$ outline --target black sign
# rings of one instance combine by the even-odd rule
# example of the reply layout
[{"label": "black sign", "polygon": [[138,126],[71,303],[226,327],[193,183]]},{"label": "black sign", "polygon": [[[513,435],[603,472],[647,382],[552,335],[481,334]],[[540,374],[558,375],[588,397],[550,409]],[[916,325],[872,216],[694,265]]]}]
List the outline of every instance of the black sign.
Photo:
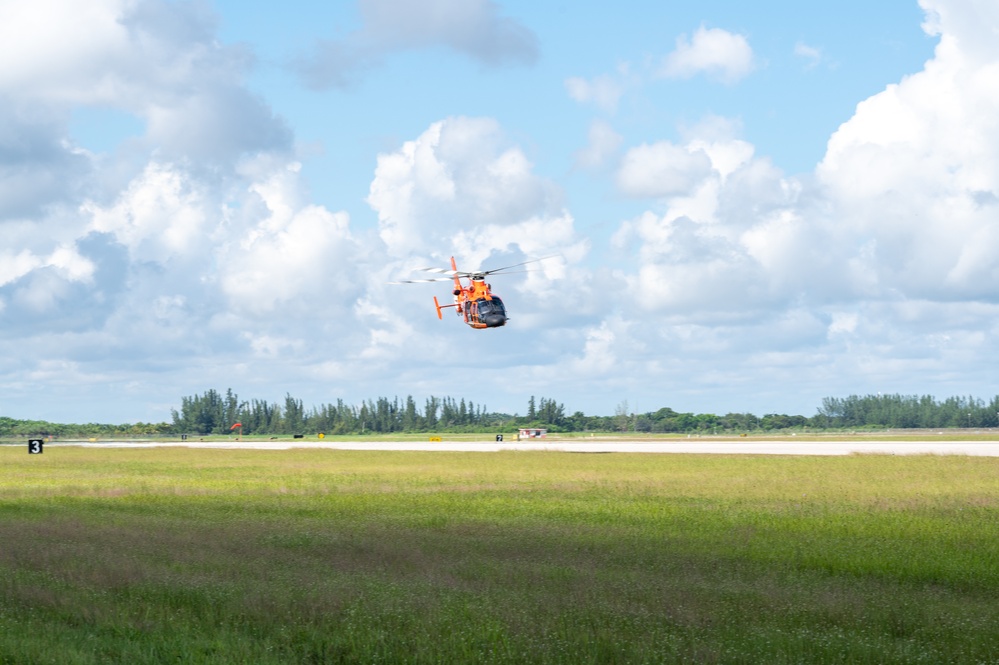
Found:
[{"label": "black sign", "polygon": [[505,439],[503,439],[503,434],[497,434],[496,436],[496,440],[497,442],[501,442]]},{"label": "black sign", "polygon": [[28,444],[28,450],[29,454],[42,454],[44,441],[41,439],[29,439]]}]

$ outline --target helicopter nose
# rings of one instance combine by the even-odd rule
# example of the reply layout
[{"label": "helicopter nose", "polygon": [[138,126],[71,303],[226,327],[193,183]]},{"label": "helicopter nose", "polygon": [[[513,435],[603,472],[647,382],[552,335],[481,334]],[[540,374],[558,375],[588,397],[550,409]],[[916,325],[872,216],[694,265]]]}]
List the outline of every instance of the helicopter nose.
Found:
[{"label": "helicopter nose", "polygon": [[505,316],[497,314],[485,316],[484,321],[486,327],[500,327],[506,324],[507,319]]}]

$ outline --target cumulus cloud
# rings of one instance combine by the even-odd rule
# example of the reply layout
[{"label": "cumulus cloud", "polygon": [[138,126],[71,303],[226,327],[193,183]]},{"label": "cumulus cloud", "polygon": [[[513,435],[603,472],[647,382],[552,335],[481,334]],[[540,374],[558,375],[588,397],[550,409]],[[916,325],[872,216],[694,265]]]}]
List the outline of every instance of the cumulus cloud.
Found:
[{"label": "cumulus cloud", "polygon": [[991,37],[999,21],[999,12],[977,5],[928,1],[922,3],[930,15],[926,28],[942,35],[934,57],[921,72],[911,75],[858,105],[856,112],[829,140],[827,152],[816,173],[827,189],[843,222],[842,232],[868,245],[877,257],[873,276],[885,291],[903,292],[912,297],[935,299],[994,299],[999,297],[999,264],[985,248],[994,247],[999,238],[995,222],[995,195],[999,190],[999,84],[999,47]]},{"label": "cumulus cloud", "polygon": [[[437,321],[430,297],[438,286],[398,287],[384,284],[455,255],[464,269],[489,268],[554,254],[524,274],[496,280],[513,318],[477,361],[474,386],[491,395],[506,393],[512,377],[538,394],[594,394],[592,404],[628,399],[636,409],[661,406],[662,395],[729,394],[738,409],[766,408],[767,399],[787,404],[787,390],[818,397],[846,390],[910,391],[913,384],[958,392],[992,384],[986,359],[999,351],[999,263],[991,250],[999,244],[999,48],[995,39],[999,9],[973,0],[922,0],[928,33],[940,39],[926,66],[864,101],[832,136],[816,173],[792,178],[746,140],[738,121],[711,116],[666,138],[625,142],[623,123],[593,122],[576,165],[606,171],[629,210],[605,249],[589,211],[573,210],[559,183],[533,162],[542,151],[492,118],[455,116],[428,123],[378,155],[367,199],[378,220],[370,230],[312,201],[288,125],[242,82],[254,61],[248,49],[220,44],[209,5],[152,0],[43,1],[0,7],[0,392],[28,404],[80,403],[80,412],[138,393],[158,405],[148,417],[159,419],[179,396],[213,385],[239,385],[266,396],[285,384],[308,401],[385,394],[385,385],[453,395],[457,375],[439,369],[469,340],[467,328]],[[489,2],[432,2],[425,13],[383,0],[360,3],[362,27],[344,41],[327,43],[333,61],[312,60],[319,85],[334,85],[396,51],[441,46],[488,65],[531,62],[538,54],[534,35]],[[707,76],[732,84],[753,70],[753,54],[745,36],[704,28],[681,38],[656,73],[668,77]],[[108,153],[94,154],[75,143],[69,120],[80,107],[107,109],[139,119],[138,134]],[[632,80],[616,76],[567,79],[564,88],[574,100],[612,114]],[[797,56],[809,62],[817,53],[800,43]],[[635,396],[651,390],[657,402],[646,405]],[[122,418],[147,417],[129,405]]]},{"label": "cumulus cloud", "polygon": [[830,277],[837,285],[853,271],[833,268],[834,261],[817,249],[832,250],[833,246],[821,237],[826,227],[823,206],[812,201],[815,191],[799,180],[787,177],[767,159],[755,156],[753,146],[738,137],[739,123],[712,116],[698,124],[684,129],[684,143],[661,142],[629,149],[617,175],[619,187],[631,196],[661,199],[664,211],[650,211],[623,223],[612,241],[615,247],[638,258],[636,268],[628,277],[628,295],[639,309],[698,320],[729,316],[756,318],[764,311],[797,302],[803,293],[825,294],[845,288],[828,285]]},{"label": "cumulus cloud", "polygon": [[704,151],[692,146],[678,146],[666,140],[652,145],[644,145],[629,149],[624,157],[617,177],[619,188],[628,195],[639,197],[659,197],[688,192],[710,174],[712,166],[710,159]]},{"label": "cumulus cloud", "polygon": [[720,29],[709,29],[702,26],[694,34],[691,41],[685,33],[677,37],[675,50],[657,61],[649,61],[635,72],[627,61],[619,63],[614,74],[600,74],[590,78],[574,76],[565,79],[563,84],[569,97],[580,104],[592,105],[604,113],[615,114],[623,96],[629,91],[640,88],[651,79],[687,79],[701,74],[727,84],[733,84],[748,75],[754,68],[754,55],[746,37]]},{"label": "cumulus cloud", "polygon": [[[347,216],[312,204],[293,154],[292,135],[283,120],[241,83],[253,59],[244,48],[222,46],[215,37],[216,19],[204,3],[178,3],[155,0],[99,0],[84,4],[60,0],[44,0],[30,5],[0,5],[0,213],[0,260],[0,310],[3,356],[19,355],[0,377],[1,386],[19,385],[14,376],[49,376],[48,366],[64,374],[61,386],[90,386],[96,396],[104,383],[142,383],[145,377],[157,377],[148,399],[160,400],[159,390],[177,395],[189,362],[200,364],[206,380],[233,372],[255,358],[288,373],[297,365],[277,356],[280,349],[324,349],[330,335],[349,346],[353,308],[363,277],[349,262],[365,252],[352,237]],[[125,148],[94,155],[75,144],[70,128],[71,113],[81,106],[115,110],[142,119],[142,131]],[[309,330],[291,323],[304,315],[316,322]]]},{"label": "cumulus cloud", "polygon": [[490,0],[433,0],[429,2],[413,3],[402,0],[360,0],[358,5],[362,21],[361,29],[342,40],[323,40],[318,43],[313,53],[298,60],[296,67],[308,86],[319,89],[347,86],[360,73],[376,65],[391,52],[442,45],[488,66],[498,66],[508,64],[533,64],[538,58],[539,47],[537,38],[531,30],[518,21],[501,14],[497,5]]},{"label": "cumulus cloud", "polygon": [[110,68],[112,72],[117,58],[127,52],[127,32],[119,21],[127,5],[119,0],[96,0],[73,12],[66,2],[58,0],[41,0],[30,4],[4,3],[0,8],[0,64],[0,89],[18,92],[20,98],[83,102],[114,100],[118,77],[105,73]]},{"label": "cumulus cloud", "polygon": [[707,28],[701,25],[689,40],[686,34],[677,37],[676,48],[664,58],[657,72],[658,76],[665,78],[690,78],[701,73],[729,84],[734,83],[748,75],[754,67],[752,50],[745,36],[732,33],[719,28]]},{"label": "cumulus cloud", "polygon": [[332,213],[320,206],[304,205],[294,200],[297,196],[299,165],[293,164],[250,186],[251,193],[259,198],[269,213],[250,227],[242,229],[226,247],[221,270],[221,286],[237,310],[261,313],[273,311],[279,304],[292,304],[304,314],[322,308],[327,316],[344,305],[344,295],[352,295],[359,277],[350,267],[359,258],[360,250],[350,233],[348,216],[344,213]]},{"label": "cumulus cloud", "polygon": [[[999,47],[994,39],[999,12],[978,3],[923,0],[928,33],[941,35],[934,57],[923,68],[857,105],[855,114],[831,136],[825,156],[813,177],[790,178],[738,137],[738,126],[716,118],[686,131],[682,142],[661,142],[629,148],[617,176],[619,187],[630,196],[659,199],[659,207],[624,222],[614,237],[614,247],[636,259],[635,267],[624,272],[628,303],[679,330],[697,330],[697,335],[668,339],[677,354],[702,358],[710,341],[713,355],[733,358],[733,372],[718,372],[719,381],[766,374],[807,386],[791,369],[805,367],[818,379],[902,391],[929,382],[938,387],[986,384],[975,360],[999,351],[994,315],[999,302],[999,261],[992,250],[999,242],[999,227],[995,223],[999,188]],[[961,366],[962,378],[949,368]]]},{"label": "cumulus cloud", "polygon": [[252,64],[252,57],[243,47],[223,46],[213,39],[217,20],[204,3],[174,3],[161,0],[96,0],[78,8],[65,0],[42,0],[18,7],[7,3],[0,11],[0,63],[0,89],[16,90],[18,99],[77,104],[106,105],[140,112],[151,106],[170,106],[222,83],[231,84]]},{"label": "cumulus cloud", "polygon": [[42,213],[43,209],[57,203],[69,201],[80,194],[82,182],[90,173],[91,164],[85,153],[69,144],[62,133],[64,117],[58,110],[33,103],[24,103],[15,96],[0,89],[0,220],[29,218]]},{"label": "cumulus cloud", "polygon": [[[380,155],[367,201],[378,213],[381,238],[393,256],[403,256],[436,253],[447,257],[448,247],[455,250],[455,239],[468,229],[491,227],[512,229],[527,219],[537,216],[555,219],[562,214],[562,193],[555,184],[534,174],[532,164],[524,152],[505,137],[498,123],[494,119],[457,117],[435,123],[416,139],[405,142],[398,151]],[[490,249],[501,250],[529,239],[511,231],[501,244],[498,238]]]},{"label": "cumulus cloud", "polygon": [[238,159],[243,154],[277,150],[291,150],[291,133],[282,120],[276,118],[264,102],[248,91],[236,86],[228,85],[215,87],[210,91],[190,97],[170,107],[152,107],[147,110],[148,142],[160,147],[162,155],[179,158],[227,162]]},{"label": "cumulus cloud", "polygon": [[189,174],[168,164],[152,162],[148,164],[143,172],[130,183],[113,205],[104,208],[89,200],[82,205],[83,212],[91,217],[91,228],[96,231],[112,234],[119,243],[128,248],[135,259],[148,261],[165,261],[187,256],[203,259],[204,238],[212,236],[211,224],[220,221],[211,219],[211,202],[205,200],[208,194]]},{"label": "cumulus cloud", "polygon": [[[298,164],[260,157],[242,164],[229,187],[203,181],[189,171],[174,164],[152,163],[108,206],[87,202],[81,210],[90,218],[92,230],[107,234],[127,250],[134,267],[129,276],[137,292],[162,288],[161,294],[154,299],[159,306],[202,309],[198,317],[225,314],[232,325],[241,325],[256,315],[308,315],[315,312],[321,321],[350,309],[360,278],[349,265],[362,252],[350,233],[348,215],[334,212],[307,202]],[[243,185],[243,191],[231,192],[230,186]],[[255,322],[253,329],[265,329],[269,326]]]},{"label": "cumulus cloud", "polygon": [[98,0],[83,7],[61,0],[45,0],[26,6],[5,5],[0,11],[0,95],[9,95],[13,109],[28,109],[20,115],[66,124],[69,108],[80,105],[118,109],[139,117],[147,127],[142,146],[173,158],[222,161],[235,160],[240,154],[262,150],[287,150],[291,148],[290,132],[261,100],[242,87],[242,78],[253,63],[252,55],[243,47],[223,46],[214,39],[217,19],[203,3],[175,3],[158,0]]}]

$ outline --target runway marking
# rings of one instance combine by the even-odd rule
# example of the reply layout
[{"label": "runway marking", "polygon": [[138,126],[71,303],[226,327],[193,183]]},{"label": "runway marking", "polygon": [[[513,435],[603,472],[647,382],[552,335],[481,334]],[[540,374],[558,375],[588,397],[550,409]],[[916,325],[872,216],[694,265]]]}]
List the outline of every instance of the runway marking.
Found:
[{"label": "runway marking", "polygon": [[747,441],[743,442],[711,441],[653,442],[624,440],[589,442],[566,441],[530,442],[497,442],[493,441],[471,442],[332,441],[235,441],[231,442],[167,441],[147,441],[74,442],[70,441],[48,443],[46,447],[73,446],[99,448],[118,448],[179,447],[207,449],[285,450],[304,449],[465,452],[544,451],[587,453],[715,454],[836,456],[855,454],[914,455],[922,454],[999,457],[999,442],[937,441],[855,441],[817,442]]}]

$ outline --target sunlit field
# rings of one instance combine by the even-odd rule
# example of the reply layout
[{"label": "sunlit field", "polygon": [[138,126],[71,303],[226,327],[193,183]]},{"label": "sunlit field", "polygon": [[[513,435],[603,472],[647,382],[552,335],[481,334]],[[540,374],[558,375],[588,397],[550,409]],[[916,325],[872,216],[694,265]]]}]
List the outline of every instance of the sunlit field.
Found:
[{"label": "sunlit field", "polygon": [[999,651],[999,459],[950,456],[758,457],[525,452],[469,453],[205,450],[177,448],[111,449],[48,447],[42,455],[28,455],[24,446],[0,446],[0,663],[671,663],[996,663]]}]

